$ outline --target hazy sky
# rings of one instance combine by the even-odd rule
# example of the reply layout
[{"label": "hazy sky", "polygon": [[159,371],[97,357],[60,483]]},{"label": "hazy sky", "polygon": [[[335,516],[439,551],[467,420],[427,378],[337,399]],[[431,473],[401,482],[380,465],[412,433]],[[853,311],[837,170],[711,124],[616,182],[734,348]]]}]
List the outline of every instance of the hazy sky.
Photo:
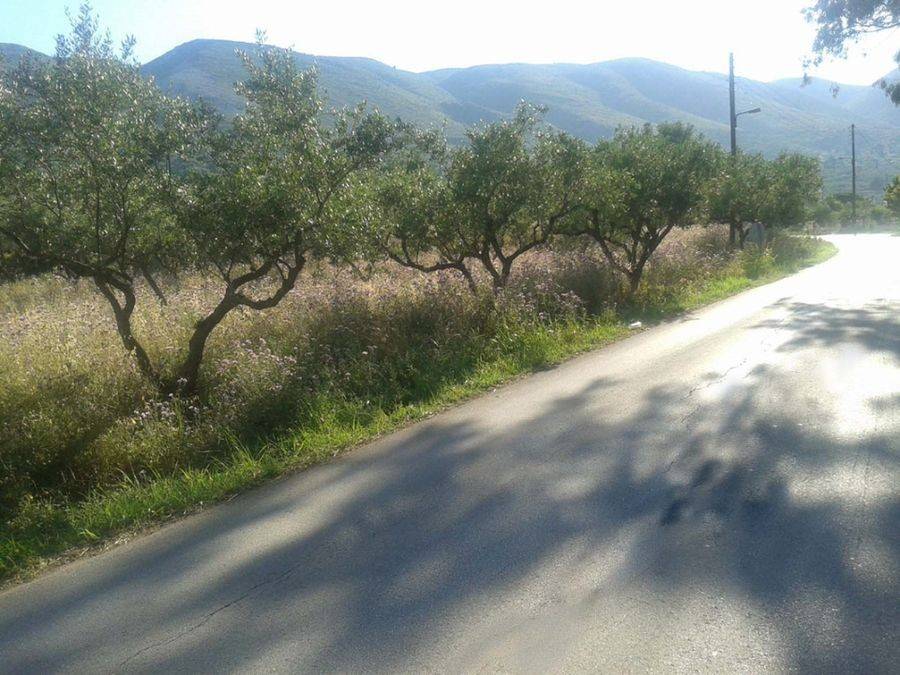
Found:
[{"label": "hazy sky", "polygon": [[[738,74],[761,80],[800,76],[802,59],[810,44],[814,28],[807,24],[799,11],[812,0],[649,0],[625,2],[558,0],[545,1],[447,0],[441,2],[396,0],[345,1],[341,0],[94,0],[93,5],[116,38],[130,32],[138,39],[138,56],[146,62],[180,43],[199,37],[252,41],[256,27],[267,30],[270,42],[313,54],[367,56],[404,69],[416,71],[445,67],[504,62],[590,62],[629,56],[648,57],[691,69],[725,72],[728,50],[735,51]],[[45,52],[52,51],[54,34],[66,29],[65,7],[77,8],[77,0],[0,0],[0,42],[20,43]],[[890,71],[893,55],[900,46],[900,33],[873,36],[846,60],[827,63],[815,74],[836,82],[867,84]]]}]

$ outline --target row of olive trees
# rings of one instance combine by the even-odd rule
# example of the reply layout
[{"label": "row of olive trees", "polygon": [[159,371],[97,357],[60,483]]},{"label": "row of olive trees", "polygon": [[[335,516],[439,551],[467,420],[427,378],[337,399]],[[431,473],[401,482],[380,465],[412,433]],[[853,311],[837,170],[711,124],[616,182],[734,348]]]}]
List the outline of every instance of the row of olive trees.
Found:
[{"label": "row of olive trees", "polygon": [[456,269],[475,290],[474,268],[482,268],[492,280],[495,290],[504,287],[519,256],[559,235],[592,237],[612,267],[624,276],[626,299],[636,292],[650,257],[673,229],[699,223],[716,222],[730,225],[732,243],[743,247],[751,223],[760,222],[776,228],[801,223],[821,190],[818,161],[799,155],[783,155],[772,161],[758,155],[727,156],[719,146],[696,134],[690,126],[678,123],[619,130],[611,140],[591,144],[541,127],[540,110],[522,104],[513,119],[471,129],[465,146],[449,149],[444,142],[413,144],[376,176],[372,199],[381,208],[377,226],[379,248],[394,262],[425,272]]},{"label": "row of olive trees", "polygon": [[[731,162],[718,147],[681,124],[621,131],[611,140],[592,145],[542,127],[539,110],[522,105],[512,120],[476,127],[463,147],[449,147],[439,134],[426,134],[361,108],[324,115],[314,72],[300,70],[289,52],[264,48],[243,56],[247,74],[236,90],[246,101],[246,111],[226,123],[205,106],[166,96],[140,73],[128,42],[118,52],[87,9],[82,9],[70,35],[59,38],[56,57],[48,62],[25,61],[0,78],[0,263],[9,269],[53,270],[92,281],[110,304],[121,341],[144,375],[165,395],[195,394],[208,337],[235,308],[273,308],[294,286],[305,265],[312,259],[339,261],[386,258],[421,271],[457,270],[477,292],[477,267],[489,276],[496,291],[504,288],[517,258],[559,234],[593,237],[633,294],[649,258],[670,231],[712,217],[732,224],[742,239],[746,223],[758,220],[784,225],[801,219],[803,206],[816,189],[817,168],[805,158],[790,156],[771,162],[751,156]],[[221,280],[220,300],[196,322],[181,362],[172,370],[155,363],[132,328],[142,278],[163,303],[166,295],[156,275],[185,268],[204,270]]]}]

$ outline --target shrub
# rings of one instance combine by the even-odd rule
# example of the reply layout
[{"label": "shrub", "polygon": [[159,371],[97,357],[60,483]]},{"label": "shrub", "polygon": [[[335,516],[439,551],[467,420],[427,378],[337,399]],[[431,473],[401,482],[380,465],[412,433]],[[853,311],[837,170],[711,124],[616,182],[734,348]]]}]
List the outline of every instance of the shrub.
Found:
[{"label": "shrub", "polygon": [[746,248],[739,253],[739,262],[743,271],[744,275],[751,279],[758,279],[772,272],[775,263],[772,251],[767,247],[761,247],[753,245]]},{"label": "shrub", "polygon": [[900,218],[900,176],[895,176],[891,183],[886,187],[884,201],[885,205],[892,214],[894,216]]}]

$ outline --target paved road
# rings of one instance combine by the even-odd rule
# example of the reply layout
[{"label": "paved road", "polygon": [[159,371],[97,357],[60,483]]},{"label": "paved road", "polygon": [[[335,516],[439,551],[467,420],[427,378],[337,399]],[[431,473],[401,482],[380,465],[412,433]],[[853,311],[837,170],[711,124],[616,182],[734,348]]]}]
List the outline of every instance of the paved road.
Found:
[{"label": "paved road", "polygon": [[898,672],[900,656],[900,236],[835,236],[841,254],[829,262],[513,384],[308,472],[288,478],[105,554],[73,564],[0,595],[0,672],[102,671],[705,671]]}]

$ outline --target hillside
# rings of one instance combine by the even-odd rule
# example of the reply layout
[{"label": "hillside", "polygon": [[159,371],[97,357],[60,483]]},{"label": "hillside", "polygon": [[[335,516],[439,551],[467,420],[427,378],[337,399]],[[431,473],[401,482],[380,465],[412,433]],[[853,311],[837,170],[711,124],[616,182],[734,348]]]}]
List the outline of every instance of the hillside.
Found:
[{"label": "hillside", "polygon": [[[626,59],[590,64],[504,64],[416,73],[399,70],[370,59],[315,56],[297,53],[298,62],[319,67],[322,84],[332,105],[348,105],[364,99],[384,112],[424,125],[444,125],[452,139],[460,139],[466,124],[508,116],[520,99],[549,106],[548,121],[557,127],[590,140],[611,135],[617,126],[676,120],[687,121],[712,138],[724,144],[728,142],[728,83],[724,74],[694,72],[646,59]],[[855,122],[860,130],[858,139],[860,191],[877,194],[898,169],[890,160],[900,157],[900,112],[874,87],[842,85],[838,96],[832,96],[830,83],[815,81],[804,87],[799,79],[763,83],[739,77],[737,84],[739,107],[762,107],[762,114],[740,118],[739,143],[746,149],[772,155],[784,150],[800,151],[821,156],[829,188],[842,191],[849,182],[849,125]],[[164,88],[179,94],[204,97],[229,114],[239,109],[240,103],[231,88],[242,72],[234,49],[254,49],[254,45],[222,41],[197,40],[180,46],[144,66]]]},{"label": "hillside", "polygon": [[[317,65],[329,103],[334,106],[353,105],[364,99],[382,111],[425,126],[444,126],[452,140],[461,140],[466,125],[506,116],[521,99],[549,106],[548,121],[559,128],[590,140],[611,135],[617,126],[676,120],[688,122],[710,137],[724,144],[728,142],[728,83],[724,74],[691,71],[651,60],[632,58],[583,65],[571,64],[502,64],[412,73],[367,58],[323,57],[297,53],[296,58],[304,66]],[[876,87],[841,85],[837,96],[833,96],[831,83],[817,80],[804,87],[799,77],[766,83],[738,77],[737,97],[739,108],[762,107],[762,114],[740,117],[739,144],[744,149],[772,155],[784,150],[815,154],[822,158],[828,188],[837,191],[849,189],[849,125],[856,124],[860,192],[876,195],[900,168],[900,113]],[[215,40],[196,40],[183,44],[145,65],[143,69],[170,93],[204,98],[228,115],[240,111],[241,103],[232,86],[243,74],[235,49],[255,50],[252,44]],[[0,44],[0,54],[9,53],[8,60],[14,62],[25,48]]]},{"label": "hillside", "polygon": [[[444,123],[446,112],[452,110],[455,101],[451,95],[420,75],[396,69],[371,59],[360,58],[319,57],[297,53],[297,61],[305,67],[316,65],[330,104],[336,107],[354,105],[364,100],[383,111],[422,125],[439,125]],[[196,40],[181,45],[145,65],[144,72],[154,77],[163,88],[175,94],[204,98],[226,114],[233,114],[241,108],[242,103],[232,87],[243,75],[243,67],[235,50],[254,51],[256,45],[214,40]],[[461,134],[462,126],[454,130]]]},{"label": "hillside", "polygon": [[46,55],[26,47],[20,45],[7,43],[0,43],[0,71],[15,65],[26,55],[30,55],[36,58],[46,58]]}]

